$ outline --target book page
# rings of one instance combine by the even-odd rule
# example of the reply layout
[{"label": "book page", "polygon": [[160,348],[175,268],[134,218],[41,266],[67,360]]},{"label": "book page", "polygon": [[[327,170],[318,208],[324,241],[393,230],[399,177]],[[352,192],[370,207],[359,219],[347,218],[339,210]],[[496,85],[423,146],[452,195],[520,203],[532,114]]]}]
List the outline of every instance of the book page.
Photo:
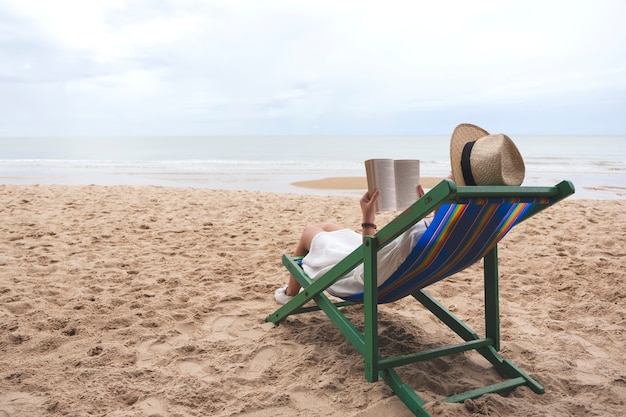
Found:
[{"label": "book page", "polygon": [[396,197],[394,173],[394,163],[393,159],[370,159],[365,162],[366,173],[368,184],[368,190],[371,195],[377,188],[381,191],[379,199],[377,211],[386,211],[395,210],[396,204]]},{"label": "book page", "polygon": [[415,202],[418,198],[417,186],[420,182],[420,167],[419,160],[395,160],[394,162],[396,197],[396,209],[401,211],[405,209]]}]

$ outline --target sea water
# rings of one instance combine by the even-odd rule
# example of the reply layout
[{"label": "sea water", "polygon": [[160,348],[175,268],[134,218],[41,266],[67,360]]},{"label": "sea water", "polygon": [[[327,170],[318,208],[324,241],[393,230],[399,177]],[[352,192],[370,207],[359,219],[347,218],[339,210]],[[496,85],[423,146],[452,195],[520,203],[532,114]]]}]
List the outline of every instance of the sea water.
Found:
[{"label": "sea water", "polygon": [[[293,186],[293,182],[331,177],[361,177],[365,175],[363,161],[370,158],[419,159],[421,163],[421,175],[425,177],[445,177],[449,172],[449,136],[267,136],[251,137],[226,136],[222,137],[34,138],[0,138],[0,184],[72,184],[177,186],[294,193],[359,195],[360,191],[336,191],[307,189]],[[524,185],[552,185],[564,179],[573,180],[579,198],[626,198],[626,136],[521,136],[514,139],[527,165]]]}]

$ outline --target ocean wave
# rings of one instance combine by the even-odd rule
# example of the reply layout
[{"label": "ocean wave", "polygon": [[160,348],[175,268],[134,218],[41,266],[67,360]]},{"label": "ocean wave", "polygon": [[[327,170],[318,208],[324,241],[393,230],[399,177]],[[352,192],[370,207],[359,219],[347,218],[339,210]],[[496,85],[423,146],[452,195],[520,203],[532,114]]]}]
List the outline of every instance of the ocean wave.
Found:
[{"label": "ocean wave", "polygon": [[[30,170],[104,171],[109,172],[201,172],[212,173],[235,172],[264,173],[280,172],[347,173],[355,175],[364,175],[364,166],[362,162],[334,160],[321,161],[285,160],[210,159],[162,160],[89,160],[56,159],[0,159],[0,169],[21,171]],[[526,163],[527,172],[540,172],[563,173],[573,172],[595,174],[626,173],[626,162],[613,160],[589,160],[574,158],[542,157],[544,158],[527,158]],[[421,161],[421,170],[423,175],[445,175],[449,170],[449,161]]]}]

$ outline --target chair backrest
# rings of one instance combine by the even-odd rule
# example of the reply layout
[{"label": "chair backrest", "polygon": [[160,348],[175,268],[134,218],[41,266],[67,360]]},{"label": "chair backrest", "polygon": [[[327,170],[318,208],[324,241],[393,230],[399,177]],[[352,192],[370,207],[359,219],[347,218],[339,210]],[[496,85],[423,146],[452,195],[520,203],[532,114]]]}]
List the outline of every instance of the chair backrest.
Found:
[{"label": "chair backrest", "polygon": [[[542,210],[542,205],[547,206],[555,202],[549,198],[517,198],[496,197],[492,198],[468,198],[449,204],[442,205],[437,211],[434,219],[406,259],[390,277],[378,288],[379,304],[395,301],[468,267],[482,258],[518,223],[525,218],[527,213]],[[362,299],[363,295],[359,294],[346,299],[355,301]]]}]

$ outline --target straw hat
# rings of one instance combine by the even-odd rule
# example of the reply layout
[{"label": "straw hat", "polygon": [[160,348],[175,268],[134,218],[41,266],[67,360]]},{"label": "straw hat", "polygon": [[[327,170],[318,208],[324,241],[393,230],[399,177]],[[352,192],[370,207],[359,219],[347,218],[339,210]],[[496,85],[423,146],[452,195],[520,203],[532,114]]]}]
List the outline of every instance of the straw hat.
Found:
[{"label": "straw hat", "polygon": [[450,156],[454,181],[459,185],[507,185],[518,186],[523,182],[525,171],[525,165],[520,153],[511,139],[503,134],[490,134],[480,127],[470,124],[460,124],[455,129],[452,135],[450,147]]}]

